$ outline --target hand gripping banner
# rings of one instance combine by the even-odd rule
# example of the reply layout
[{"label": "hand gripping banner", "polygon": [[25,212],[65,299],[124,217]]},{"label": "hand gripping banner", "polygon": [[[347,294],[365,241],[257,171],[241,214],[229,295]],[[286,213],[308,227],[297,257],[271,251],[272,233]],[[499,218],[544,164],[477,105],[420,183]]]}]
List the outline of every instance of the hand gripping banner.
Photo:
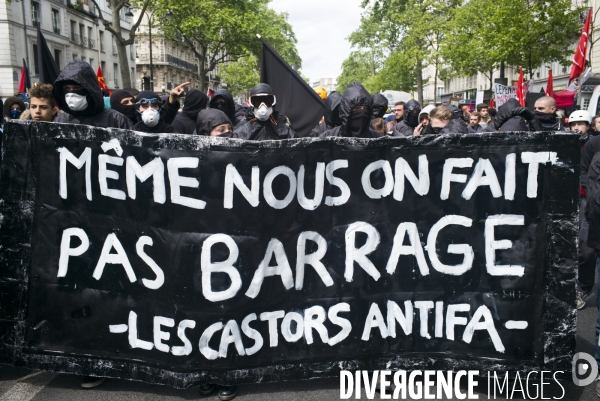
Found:
[{"label": "hand gripping banner", "polygon": [[182,135],[148,135],[127,131],[35,122],[5,124],[0,190],[1,235],[0,270],[0,357],[4,362],[56,371],[128,379],[184,387],[212,381],[220,384],[336,376],[341,369],[422,369],[569,370],[575,347],[575,292],[579,148],[577,135],[565,133],[504,133],[365,140],[341,138],[256,142]]}]

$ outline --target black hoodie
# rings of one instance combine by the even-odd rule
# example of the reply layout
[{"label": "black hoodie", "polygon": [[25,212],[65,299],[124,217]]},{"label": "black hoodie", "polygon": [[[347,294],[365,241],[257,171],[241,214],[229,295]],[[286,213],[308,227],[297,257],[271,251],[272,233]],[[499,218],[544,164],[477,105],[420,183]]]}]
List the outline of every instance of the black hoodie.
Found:
[{"label": "black hoodie", "polygon": [[528,109],[523,109],[517,99],[510,99],[500,106],[499,106],[496,117],[494,119],[494,123],[499,132],[520,131],[529,131],[529,127],[520,115]]},{"label": "black hoodie", "polygon": [[[63,123],[82,124],[101,127],[131,129],[131,122],[127,117],[115,110],[105,108],[103,96],[95,73],[89,64],[80,60],[74,60],[63,69],[54,83],[53,92],[54,97],[59,106],[64,112],[56,117],[54,122]],[[88,91],[87,97],[88,107],[82,111],[73,111],[67,106],[63,89],[64,84],[74,82],[81,86]]]},{"label": "black hoodie", "polygon": [[382,94],[378,92],[373,95],[373,103],[372,112],[373,110],[372,117],[373,119],[378,118],[383,118],[387,110],[388,106],[388,99]]},{"label": "black hoodie", "polygon": [[[404,113],[402,121],[401,121],[395,125],[392,136],[397,137],[406,137],[413,136],[414,130],[419,123],[418,115],[420,111],[421,107],[417,100],[411,99],[406,104],[404,107]],[[416,120],[413,112],[411,115],[411,109],[413,110],[417,109],[420,110],[416,114]]]},{"label": "black hoodie", "polygon": [[[342,137],[375,138],[383,136],[378,132],[369,128],[372,112],[372,107],[373,99],[366,89],[358,82],[355,81],[350,83],[343,95],[339,109],[340,125],[327,131],[320,135],[320,138],[330,137],[328,136]],[[353,135],[349,130],[349,125],[352,119],[358,112],[352,110],[358,106],[366,106],[365,115],[362,117],[366,117],[362,123],[361,132],[357,132]]]},{"label": "black hoodie", "polygon": [[[138,106],[136,106],[136,112],[138,116],[138,122],[133,126],[133,130],[149,133],[180,133],[165,121],[164,116],[165,112],[165,108],[161,107],[160,114],[161,112],[159,121],[156,125],[152,127],[148,126],[143,122],[141,113],[139,111]],[[144,98],[149,99],[155,98],[156,99],[160,99],[157,93],[152,91],[140,91],[135,99],[136,103]],[[167,109],[172,108],[177,108],[179,104],[169,104],[169,103],[165,106]]]},{"label": "black hoodie", "polygon": [[332,91],[328,96],[325,101],[325,110],[324,119],[325,121],[316,126],[311,132],[309,136],[312,137],[317,137],[326,131],[340,125],[339,110],[339,106],[342,99],[342,95],[336,91]]},{"label": "black hoodie", "polygon": [[185,98],[185,103],[182,110],[175,118],[171,125],[175,131],[179,133],[191,135],[196,133],[196,123],[198,114],[201,110],[205,109],[208,103],[208,96],[199,90],[197,89],[190,89]]},{"label": "black hoodie", "polygon": [[[296,134],[289,126],[278,121],[279,116],[273,105],[273,111],[270,117],[265,121],[258,120],[254,115],[252,109],[248,113],[246,117],[247,123],[238,125],[234,132],[234,137],[249,140],[278,140],[295,138]],[[271,94],[274,92],[268,84],[260,83],[251,90],[251,96],[261,93],[266,93]]]},{"label": "black hoodie", "polygon": [[236,106],[232,94],[228,90],[224,89],[218,89],[213,95],[210,102],[210,108],[219,109],[215,107],[216,101],[218,97],[223,97],[228,103],[228,110],[224,110],[220,109],[231,121],[234,127],[237,123],[236,114]]},{"label": "black hoodie", "polygon": [[223,124],[231,124],[231,120],[229,118],[225,113],[218,109],[204,109],[199,112],[197,120],[197,126],[196,130],[198,135],[210,136],[210,132],[216,127]]},{"label": "black hoodie", "polygon": [[110,98],[111,108],[121,113],[130,119],[133,125],[137,122],[137,115],[134,103],[130,105],[126,105],[120,104],[122,100],[129,97],[133,98],[135,101],[135,97],[128,91],[124,89],[114,90]]}]

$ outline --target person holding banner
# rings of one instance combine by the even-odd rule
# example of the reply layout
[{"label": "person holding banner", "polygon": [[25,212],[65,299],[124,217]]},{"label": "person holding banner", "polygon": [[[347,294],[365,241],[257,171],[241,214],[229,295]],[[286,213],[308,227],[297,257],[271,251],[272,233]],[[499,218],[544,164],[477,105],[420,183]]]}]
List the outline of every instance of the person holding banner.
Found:
[{"label": "person holding banner", "polygon": [[276,98],[271,87],[268,84],[260,83],[252,89],[250,97],[250,102],[254,109],[247,115],[248,122],[238,127],[234,132],[234,137],[242,139],[263,141],[261,140],[270,140],[291,139],[296,137],[295,131],[289,126],[278,121],[279,113],[272,107],[276,105]]},{"label": "person holding banner", "polygon": [[342,99],[342,95],[338,92],[332,90],[326,99],[324,104],[325,108],[324,117],[324,121],[317,125],[311,132],[309,136],[312,137],[317,137],[321,134],[328,130],[336,127],[340,125],[339,112],[339,108]]}]

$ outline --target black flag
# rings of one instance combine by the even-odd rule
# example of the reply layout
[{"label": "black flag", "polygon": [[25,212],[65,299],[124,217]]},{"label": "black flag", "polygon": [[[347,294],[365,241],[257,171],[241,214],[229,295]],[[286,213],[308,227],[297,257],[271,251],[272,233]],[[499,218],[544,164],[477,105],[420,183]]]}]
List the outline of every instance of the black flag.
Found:
[{"label": "black flag", "polygon": [[60,72],[58,67],[46,42],[45,38],[41,32],[39,25],[38,24],[37,33],[37,54],[39,70],[39,82],[43,84],[53,84]]},{"label": "black flag", "polygon": [[299,137],[305,137],[309,135],[311,130],[317,126],[324,114],[324,102],[308,84],[282,58],[266,41],[261,38],[263,45],[261,64],[261,82],[270,85],[276,97],[276,109],[289,118],[292,127]]}]

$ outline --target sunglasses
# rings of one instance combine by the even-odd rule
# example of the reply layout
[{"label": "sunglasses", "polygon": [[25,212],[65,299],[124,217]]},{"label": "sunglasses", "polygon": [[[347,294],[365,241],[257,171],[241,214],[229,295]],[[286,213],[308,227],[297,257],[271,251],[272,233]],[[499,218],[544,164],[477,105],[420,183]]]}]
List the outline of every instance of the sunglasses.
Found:
[{"label": "sunglasses", "polygon": [[276,103],[276,99],[274,95],[266,94],[259,94],[251,97],[250,100],[251,104],[256,108],[258,108],[264,103],[266,107],[271,107]]},{"label": "sunglasses", "polygon": [[151,104],[153,106],[158,106],[160,103],[160,99],[154,98],[149,98],[151,99],[146,98],[142,98],[136,102],[136,105],[140,106],[138,105],[146,106],[149,104]]}]

